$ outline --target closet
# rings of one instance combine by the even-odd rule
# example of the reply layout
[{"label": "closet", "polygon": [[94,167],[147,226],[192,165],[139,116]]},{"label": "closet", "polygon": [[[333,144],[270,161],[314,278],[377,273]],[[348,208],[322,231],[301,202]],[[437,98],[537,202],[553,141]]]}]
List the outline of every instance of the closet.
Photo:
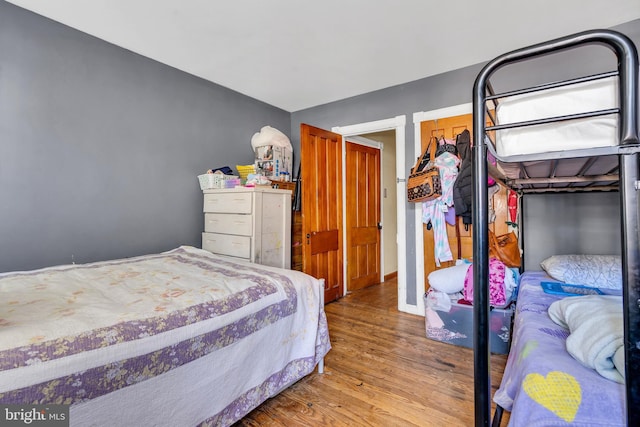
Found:
[{"label": "closet", "polygon": [[[436,264],[434,248],[434,230],[426,224],[422,223],[424,252],[424,269],[425,291],[429,289],[428,275],[436,269],[450,267],[455,264],[455,259],[464,258],[470,259],[473,255],[472,238],[472,225],[465,226],[461,218],[456,216],[456,225],[447,224],[446,229],[450,248],[454,261],[441,262],[439,268]],[[450,140],[455,140],[457,135],[468,129],[473,135],[472,126],[473,118],[472,114],[462,115],[421,122],[421,153],[428,148],[430,143],[431,159],[435,158],[436,149],[435,140],[443,137]],[[495,221],[490,225],[490,229],[497,235],[507,234],[509,230],[509,216],[507,204],[507,188],[497,184],[489,190],[495,191],[490,203],[495,213]]]}]

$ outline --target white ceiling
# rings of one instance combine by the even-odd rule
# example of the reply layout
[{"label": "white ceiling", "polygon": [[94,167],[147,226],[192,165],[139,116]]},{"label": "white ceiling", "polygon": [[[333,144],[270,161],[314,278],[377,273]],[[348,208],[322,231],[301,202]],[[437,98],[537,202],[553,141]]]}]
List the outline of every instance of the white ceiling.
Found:
[{"label": "white ceiling", "polygon": [[407,82],[485,61],[510,50],[587,29],[605,28],[640,18],[640,0],[438,0],[133,0],[7,0],[13,3],[117,45],[291,112]]}]

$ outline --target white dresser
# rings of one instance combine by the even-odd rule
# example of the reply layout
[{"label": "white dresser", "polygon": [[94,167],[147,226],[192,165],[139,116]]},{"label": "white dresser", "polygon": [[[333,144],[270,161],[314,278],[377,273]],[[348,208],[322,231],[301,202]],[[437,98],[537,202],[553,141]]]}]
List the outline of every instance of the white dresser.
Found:
[{"label": "white dresser", "polygon": [[255,263],[289,269],[291,264],[291,190],[273,189],[269,187],[235,187],[237,188],[204,190],[204,231],[202,235],[202,248],[213,253],[245,259]]}]

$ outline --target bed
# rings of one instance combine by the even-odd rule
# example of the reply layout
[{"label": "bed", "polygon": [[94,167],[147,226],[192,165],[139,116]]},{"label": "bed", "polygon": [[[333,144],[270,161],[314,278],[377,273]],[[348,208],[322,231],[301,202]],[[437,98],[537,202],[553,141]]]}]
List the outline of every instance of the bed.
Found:
[{"label": "bed", "polygon": [[[634,425],[640,417],[640,307],[632,302],[640,298],[640,267],[638,203],[638,154],[640,150],[638,135],[638,56],[634,43],[622,34],[607,30],[592,30],[557,39],[504,54],[489,62],[477,76],[473,90],[474,140],[482,142],[474,145],[473,180],[474,334],[475,418],[478,426],[491,424],[492,387],[490,382],[488,267],[488,193],[486,185],[488,175],[522,195],[540,192],[619,191],[621,210],[621,237],[622,294],[618,305],[623,315],[624,385],[600,377],[594,370],[583,367],[567,353],[566,332],[548,318],[547,310],[553,298],[543,293],[539,284],[544,276],[524,272],[516,307],[512,345],[502,383],[493,398],[498,406],[493,422],[498,426],[503,409],[510,410],[510,426],[581,425]],[[587,45],[605,46],[615,54],[617,70],[550,82],[496,93],[491,79],[498,70],[551,54],[561,62],[563,53]],[[532,398],[529,374],[539,382],[550,382],[549,375],[553,371],[569,372],[581,390],[578,405],[567,404],[556,413],[558,402],[572,394],[566,388],[536,387]],[[496,165],[487,162],[488,152],[496,158]]]},{"label": "bed", "polygon": [[[551,85],[548,89],[511,96],[493,97],[495,115],[491,117],[495,124],[489,127],[487,149],[498,160],[495,166],[491,165],[490,174],[504,185],[524,193],[559,191],[605,191],[617,189],[619,178],[619,166],[615,151],[618,145],[618,116],[615,112],[619,101],[619,88],[617,79],[607,74],[592,77],[596,79],[577,83],[568,87]],[[513,128],[512,123],[536,123],[550,117],[566,117],[572,115],[582,115],[587,117]],[[593,110],[602,115],[591,116]]]},{"label": "bed", "polygon": [[[501,385],[494,395],[494,401],[503,408],[511,412],[510,425],[519,426],[546,426],[567,424],[578,425],[625,426],[624,385],[604,377],[594,370],[579,363],[567,352],[566,341],[570,331],[552,321],[548,314],[549,305],[564,297],[543,292],[541,282],[556,281],[542,271],[531,271],[523,274],[520,282],[511,348]],[[591,403],[598,402],[598,406]]]},{"label": "bed", "polygon": [[[607,147],[617,145],[617,117],[614,113],[599,117],[579,119],[572,121],[550,123],[534,127],[507,128],[496,131],[495,146],[497,157],[502,158],[519,155],[565,151],[568,150]],[[496,106],[496,123],[513,123],[578,113],[615,108],[618,103],[618,93],[617,78],[608,77],[602,79],[575,84],[570,87],[563,86],[547,89],[543,91],[523,94],[501,99]]]},{"label": "bed", "polygon": [[183,246],[168,252],[90,264],[58,266],[33,271],[0,273],[0,404],[70,404],[70,425],[155,425],[162,426],[229,425],[240,419],[258,405],[313,371],[330,348],[327,324],[323,309],[321,281],[300,272],[269,267],[214,255],[204,250]]}]

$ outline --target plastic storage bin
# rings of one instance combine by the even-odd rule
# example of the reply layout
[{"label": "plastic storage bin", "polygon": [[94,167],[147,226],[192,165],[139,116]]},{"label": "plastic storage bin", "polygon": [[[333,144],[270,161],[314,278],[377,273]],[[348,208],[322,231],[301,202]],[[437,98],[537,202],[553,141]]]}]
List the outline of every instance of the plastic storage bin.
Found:
[{"label": "plastic storage bin", "polygon": [[214,189],[228,188],[232,188],[242,184],[238,176],[232,175],[218,174],[214,173],[212,174],[204,174],[198,176],[199,181],[201,190]]},{"label": "plastic storage bin", "polygon": [[[431,309],[427,307],[426,294],[424,299],[426,310],[432,312],[425,315],[426,336],[431,339],[469,348],[473,348],[473,306],[464,304],[453,303],[449,312]],[[494,308],[490,314],[490,349],[492,353],[501,354],[508,354],[511,336],[512,321],[514,312],[514,303],[504,309]],[[438,318],[434,319],[434,313]],[[430,322],[430,318],[436,322]]]}]

